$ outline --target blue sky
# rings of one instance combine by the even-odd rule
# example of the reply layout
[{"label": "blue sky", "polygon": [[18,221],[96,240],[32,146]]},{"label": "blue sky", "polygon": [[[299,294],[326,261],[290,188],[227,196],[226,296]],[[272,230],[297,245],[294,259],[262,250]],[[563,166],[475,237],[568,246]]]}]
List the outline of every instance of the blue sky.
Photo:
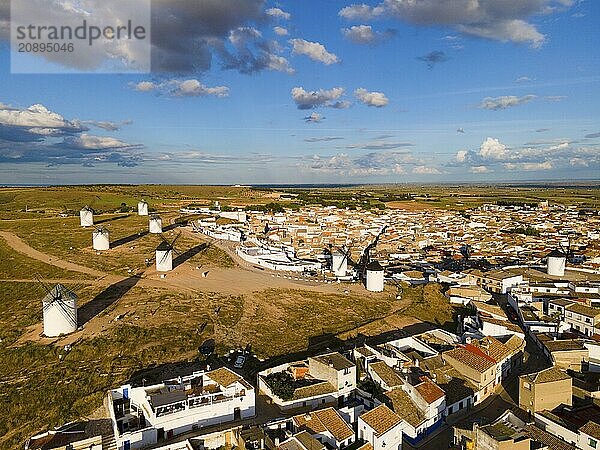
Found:
[{"label": "blue sky", "polygon": [[[0,29],[0,183],[89,183],[93,182],[210,183],[334,183],[559,180],[599,179],[600,170],[600,59],[598,54],[600,5],[590,0],[479,0],[469,12],[462,2],[386,0],[360,4],[332,1],[203,0],[155,0],[153,15],[159,21],[168,6],[179,22],[153,24],[153,50],[170,56],[151,74],[11,74],[8,33]],[[5,0],[0,0],[0,25],[6,10]],[[171,32],[177,39],[175,47],[165,37]]]}]

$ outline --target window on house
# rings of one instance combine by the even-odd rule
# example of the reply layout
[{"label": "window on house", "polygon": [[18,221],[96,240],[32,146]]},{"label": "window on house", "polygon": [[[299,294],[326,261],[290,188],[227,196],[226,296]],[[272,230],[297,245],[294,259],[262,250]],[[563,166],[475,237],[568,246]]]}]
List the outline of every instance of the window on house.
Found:
[{"label": "window on house", "polygon": [[453,406],[450,406],[448,409],[448,413],[451,414],[453,413]]},{"label": "window on house", "polygon": [[593,448],[597,448],[597,441],[595,439],[589,438],[588,443],[589,446]]}]

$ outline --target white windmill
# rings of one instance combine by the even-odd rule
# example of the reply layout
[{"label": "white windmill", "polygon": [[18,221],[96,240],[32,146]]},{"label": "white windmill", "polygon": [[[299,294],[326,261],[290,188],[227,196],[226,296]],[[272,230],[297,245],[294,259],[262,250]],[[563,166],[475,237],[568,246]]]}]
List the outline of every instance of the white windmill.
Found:
[{"label": "white windmill", "polygon": [[162,232],[162,218],[158,215],[155,214],[150,216],[149,223],[149,233],[154,234],[161,234]]},{"label": "white windmill", "polygon": [[343,277],[347,275],[348,264],[348,260],[350,255],[350,248],[347,249],[342,247],[332,251],[331,255],[332,261],[331,268],[333,272],[336,277]]},{"label": "white windmill", "polygon": [[80,211],[80,226],[83,227],[90,227],[94,225],[94,211],[90,206],[86,205]]},{"label": "white windmill", "polygon": [[93,242],[93,249],[95,250],[102,251],[110,249],[110,232],[107,228],[102,226],[97,226],[92,234]]},{"label": "white windmill", "polygon": [[366,269],[366,290],[373,292],[380,292],[384,290],[384,270],[378,261],[372,260],[367,264]]},{"label": "white windmill", "polygon": [[143,199],[139,202],[138,203],[138,215],[143,216],[148,216],[148,203]]},{"label": "white windmill", "polygon": [[77,295],[60,283],[51,289],[41,283],[47,293],[43,300],[43,321],[44,335],[50,337],[54,337],[75,332],[77,329]]},{"label": "white windmill", "polygon": [[165,237],[161,235],[162,241],[156,249],[155,255],[156,267],[157,272],[167,272],[173,270],[173,253],[177,253],[175,249],[175,243],[181,234],[178,234],[173,241],[169,242]]}]

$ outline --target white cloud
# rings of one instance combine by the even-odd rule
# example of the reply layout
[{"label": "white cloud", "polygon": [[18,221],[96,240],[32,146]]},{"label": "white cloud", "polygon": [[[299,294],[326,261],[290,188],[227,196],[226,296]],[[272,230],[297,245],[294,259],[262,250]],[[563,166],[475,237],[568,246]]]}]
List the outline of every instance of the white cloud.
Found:
[{"label": "white cloud", "polygon": [[98,150],[119,149],[137,147],[136,145],[132,145],[112,137],[91,135],[84,133],[78,136],[66,137],[64,141],[63,145],[70,148],[85,150]]},{"label": "white cloud", "polygon": [[558,102],[563,100],[567,98],[567,96],[561,95],[553,95],[549,96],[545,96],[544,99],[550,101],[554,102]]},{"label": "white cloud", "polygon": [[434,167],[430,167],[422,165],[413,168],[412,173],[415,174],[428,175],[432,175],[441,174],[440,170]]},{"label": "white cloud", "polygon": [[378,5],[355,4],[342,8],[338,14],[343,18],[353,21],[366,21],[392,18],[420,26],[446,26],[468,35],[505,42],[523,43],[537,49],[546,42],[546,37],[532,23],[528,22],[529,17],[538,14],[551,14],[567,8],[572,4],[572,0],[520,0],[500,2],[491,0],[454,0],[450,1],[430,0],[383,0]]},{"label": "white cloud", "polygon": [[546,37],[541,33],[537,29],[534,25],[523,20],[517,19],[481,24],[462,24],[458,26],[458,30],[466,34],[498,41],[530,44],[532,48],[539,48],[545,43]]},{"label": "white cloud", "polygon": [[288,20],[291,18],[291,14],[286,12],[279,8],[274,7],[266,10],[266,14],[272,17],[279,19]]},{"label": "white cloud", "polygon": [[134,85],[134,89],[141,92],[148,92],[153,90],[157,87],[155,83],[148,81],[142,81]]},{"label": "white cloud", "polygon": [[316,61],[321,62],[326,65],[334,64],[339,62],[339,58],[335,54],[328,52],[324,46],[317,42],[312,42],[301,39],[291,39],[289,42],[293,45],[293,54],[304,55]]},{"label": "white cloud", "polygon": [[375,44],[394,36],[395,32],[394,30],[388,30],[384,32],[380,32],[374,31],[370,25],[356,25],[349,28],[342,28],[341,31],[342,35],[348,40],[356,44],[369,45]]},{"label": "white cloud", "polygon": [[530,82],[534,80],[528,76],[521,76],[517,78],[516,78],[514,82],[517,83]]},{"label": "white cloud", "polygon": [[487,137],[477,150],[462,150],[458,151],[453,162],[449,162],[448,166],[462,166],[474,173],[483,173],[487,170],[497,172],[504,170],[513,171],[534,171],[567,170],[575,168],[600,169],[600,146],[594,144],[589,146],[576,146],[576,141],[570,141],[566,139],[557,139],[528,142],[523,146],[509,147],[498,139]]},{"label": "white cloud", "polygon": [[320,89],[316,91],[307,91],[302,87],[294,87],[291,91],[292,98],[296,104],[298,109],[310,109],[323,106],[340,108],[340,101],[336,102],[345,92],[344,88],[336,87],[328,90]]},{"label": "white cloud", "polygon": [[404,152],[384,151],[382,152],[372,152],[361,156],[351,157],[346,153],[340,153],[330,156],[325,156],[315,155],[300,164],[303,169],[315,172],[335,174],[339,176],[358,177],[399,175],[407,173],[406,166],[413,163],[413,156]]},{"label": "white cloud", "polygon": [[320,114],[316,112],[312,112],[309,116],[305,116],[303,120],[307,123],[319,123],[323,121],[326,118]]},{"label": "white cloud", "polygon": [[274,33],[278,35],[279,36],[287,36],[289,33],[287,29],[279,26],[275,26],[273,29]]},{"label": "white cloud", "polygon": [[355,97],[361,102],[369,106],[380,107],[386,106],[390,102],[383,92],[370,92],[363,88],[357,88],[354,92]]},{"label": "white cloud", "polygon": [[506,146],[499,141],[500,140],[489,137],[480,145],[479,155],[485,159],[495,159],[499,160],[505,158],[509,152]]},{"label": "white cloud", "polygon": [[4,139],[12,141],[31,141],[40,140],[45,137],[50,137],[63,136],[69,134],[77,133],[86,130],[79,121],[72,121],[66,120],[63,116],[48,109],[43,105],[39,104],[35,104],[25,109],[14,108],[4,105],[0,106],[0,139]]},{"label": "white cloud", "polygon": [[530,163],[526,162],[520,163],[504,163],[503,165],[505,169],[510,170],[533,171],[550,170],[554,168],[552,161],[545,161],[543,162],[534,162]]},{"label": "white cloud", "polygon": [[465,162],[468,154],[468,151],[464,150],[459,150],[456,155],[455,158],[457,162]]},{"label": "white cloud", "polygon": [[227,97],[229,94],[229,88],[224,86],[209,87],[203,84],[198,79],[190,79],[182,80],[173,79],[163,81],[159,83],[143,81],[133,85],[134,89],[141,92],[150,92],[154,91],[161,95],[173,97],[200,97],[213,96],[219,98]]},{"label": "white cloud", "polygon": [[366,4],[354,4],[343,8],[339,11],[339,15],[344,18],[348,20],[372,20],[380,17],[384,14],[386,10],[383,4],[375,7],[372,7]]},{"label": "white cloud", "polygon": [[474,166],[470,167],[469,171],[472,173],[477,174],[481,174],[493,172],[490,168],[484,165],[479,165],[481,166]]},{"label": "white cloud", "polygon": [[502,96],[493,98],[489,97],[484,98],[480,104],[479,103],[479,108],[483,109],[494,110],[501,110],[520,105],[527,103],[536,98],[535,95],[530,94],[521,97],[515,96]]},{"label": "white cloud", "polygon": [[224,86],[208,87],[204,85],[195,79],[187,79],[189,80],[177,81],[172,82],[173,88],[172,95],[180,97],[216,96],[220,98],[229,96],[229,88]]}]

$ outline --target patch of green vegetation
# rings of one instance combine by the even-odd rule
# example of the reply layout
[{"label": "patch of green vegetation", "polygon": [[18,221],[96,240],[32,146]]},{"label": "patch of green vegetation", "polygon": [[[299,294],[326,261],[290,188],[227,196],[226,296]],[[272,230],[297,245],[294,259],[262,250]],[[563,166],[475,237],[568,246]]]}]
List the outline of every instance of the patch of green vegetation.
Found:
[{"label": "patch of green vegetation", "polygon": [[[25,220],[6,222],[0,222],[0,229],[12,231],[35,249],[62,259],[106,272],[122,275],[130,274],[130,270],[134,272],[146,270],[146,259],[153,260],[155,250],[161,241],[160,236],[148,233],[148,217],[133,215],[126,216],[119,215],[109,217],[101,224],[110,230],[111,250],[98,253],[91,248],[93,228],[83,228],[79,226],[79,218],[72,217],[64,218],[52,218],[36,221]],[[215,246],[181,235],[176,244],[176,250],[184,255],[183,260],[188,261],[192,264],[206,265],[220,267],[233,267],[235,262],[224,251]],[[176,229],[163,234],[171,241],[180,232]]]},{"label": "patch of green vegetation", "polygon": [[295,391],[295,381],[293,377],[287,372],[276,372],[264,377],[267,384],[271,389],[273,393],[282,399],[282,400],[287,401],[292,399]]},{"label": "patch of green vegetation", "polygon": [[13,250],[0,236],[0,279],[32,279],[37,276],[44,278],[57,278],[80,279],[90,278],[89,276],[83,273],[65,270],[28,257]]},{"label": "patch of green vegetation", "polygon": [[170,361],[179,361],[200,345],[201,338],[194,334],[182,333],[178,328],[166,326],[154,328],[144,328],[126,325],[120,325],[108,336],[80,342],[70,352],[51,346],[28,344],[22,347],[0,349],[0,358],[3,363],[0,368],[0,397],[5,405],[11,405],[0,410],[0,447],[4,449],[22,448],[23,443],[32,433],[73,420],[91,413],[100,406],[106,391],[126,381],[139,369]]},{"label": "patch of green vegetation", "polygon": [[336,294],[327,294],[311,291],[297,290],[268,289],[254,294],[260,300],[259,305],[253,315],[250,329],[240,329],[236,326],[236,336],[240,344],[250,343],[255,352],[262,356],[274,356],[319,347],[324,347],[335,342],[336,335],[363,325],[388,314],[395,300],[391,298]]}]

